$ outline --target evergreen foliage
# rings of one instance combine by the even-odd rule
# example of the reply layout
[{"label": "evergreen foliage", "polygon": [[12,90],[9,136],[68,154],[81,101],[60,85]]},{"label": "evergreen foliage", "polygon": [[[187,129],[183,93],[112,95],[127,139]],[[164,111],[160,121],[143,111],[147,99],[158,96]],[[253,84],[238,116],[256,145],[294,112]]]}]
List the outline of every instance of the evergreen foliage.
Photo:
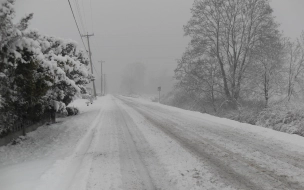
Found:
[{"label": "evergreen foliage", "polygon": [[15,0],[5,0],[0,6],[0,131],[9,131],[12,126],[17,122],[31,121],[33,122],[41,120],[42,115],[59,111],[65,111],[66,105],[70,103],[77,94],[81,92],[86,92],[85,85],[94,79],[88,70],[88,60],[85,55],[84,51],[78,49],[76,42],[43,35],[37,31],[28,29],[29,23],[33,17],[33,13],[22,18],[16,25],[13,21],[15,14],[14,6]]}]

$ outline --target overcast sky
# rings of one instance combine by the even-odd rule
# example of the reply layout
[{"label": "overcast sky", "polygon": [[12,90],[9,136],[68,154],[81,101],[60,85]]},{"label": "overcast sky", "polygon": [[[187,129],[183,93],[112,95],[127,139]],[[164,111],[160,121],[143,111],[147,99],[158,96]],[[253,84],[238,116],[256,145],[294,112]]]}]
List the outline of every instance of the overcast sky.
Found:
[{"label": "overcast sky", "polygon": [[[176,59],[180,58],[190,39],[183,36],[183,25],[185,25],[191,16],[190,8],[192,7],[193,0],[70,0],[82,33],[94,33],[94,36],[90,38],[93,62],[98,74],[97,79],[100,77],[100,60],[105,61],[103,69],[107,75],[108,89],[115,91],[119,89],[120,83],[120,73],[126,64],[137,62],[141,62],[147,65],[148,75],[156,77],[160,74],[173,75],[176,64]],[[16,0],[16,14],[19,19],[27,13],[34,13],[34,18],[31,23],[30,27],[38,29],[43,34],[76,40],[82,48],[83,46],[69,7],[68,0]],[[271,4],[278,22],[281,23],[281,28],[287,37],[295,38],[299,36],[304,28],[304,0],[272,0]],[[78,2],[79,8],[82,14],[83,27],[78,16],[76,2]],[[101,83],[96,83],[98,90]],[[83,39],[86,44],[86,39]]]}]

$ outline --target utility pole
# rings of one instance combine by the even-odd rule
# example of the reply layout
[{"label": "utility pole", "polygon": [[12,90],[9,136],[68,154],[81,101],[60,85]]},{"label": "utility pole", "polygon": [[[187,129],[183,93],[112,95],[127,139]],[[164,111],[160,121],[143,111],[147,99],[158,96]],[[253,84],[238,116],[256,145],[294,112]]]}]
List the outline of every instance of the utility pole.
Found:
[{"label": "utility pole", "polygon": [[101,64],[101,96],[103,96],[103,75],[102,68],[104,61],[99,61]]},{"label": "utility pole", "polygon": [[106,74],[104,74],[104,94],[106,94]]},{"label": "utility pole", "polygon": [[[82,37],[86,37],[88,42],[89,55],[91,67],[91,72],[93,75],[93,66],[92,62],[91,53],[90,46],[89,37],[94,36],[94,34],[90,34],[90,36],[87,32],[87,35],[82,35]],[[93,87],[94,93],[95,99],[97,95],[96,94],[95,82],[93,80]]]}]

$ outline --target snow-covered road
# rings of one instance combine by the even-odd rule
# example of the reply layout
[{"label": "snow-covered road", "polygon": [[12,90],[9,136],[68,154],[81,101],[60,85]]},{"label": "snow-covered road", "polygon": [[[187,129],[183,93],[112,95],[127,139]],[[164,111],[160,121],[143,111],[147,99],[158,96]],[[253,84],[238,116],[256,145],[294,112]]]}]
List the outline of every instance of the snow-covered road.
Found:
[{"label": "snow-covered road", "polygon": [[[78,116],[68,118],[52,127],[42,127],[37,131],[29,134],[29,138],[19,145],[0,147],[0,189],[10,190],[15,189],[35,189],[39,190],[50,189],[69,189],[73,190],[96,189],[124,189],[128,190],[159,189],[167,190],[212,189],[254,189],[258,190],[269,189],[304,189],[304,138],[267,129],[195,112],[188,111],[142,100],[120,96],[107,96],[101,98],[92,105],[94,106],[79,108],[85,110]],[[60,129],[60,133],[54,133]]]}]

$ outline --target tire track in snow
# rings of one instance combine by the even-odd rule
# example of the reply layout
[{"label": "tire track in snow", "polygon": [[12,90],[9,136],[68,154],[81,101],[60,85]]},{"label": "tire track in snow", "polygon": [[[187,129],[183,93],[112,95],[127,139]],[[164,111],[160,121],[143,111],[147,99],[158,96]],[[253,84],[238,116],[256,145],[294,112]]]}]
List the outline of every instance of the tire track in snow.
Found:
[{"label": "tire track in snow", "polygon": [[[255,163],[238,156],[226,149],[204,139],[202,137],[192,133],[186,128],[179,129],[175,126],[180,126],[172,121],[170,121],[162,115],[157,115],[158,110],[153,110],[153,113],[150,109],[127,100],[122,99],[125,103],[134,108],[155,126],[180,143],[180,145],[189,150],[193,153],[202,158],[209,161],[209,162],[221,177],[229,183],[233,182],[237,188],[244,189],[272,189],[274,185],[276,189],[304,189],[299,184],[288,180],[285,176],[278,175],[261,167]],[[257,184],[263,182],[263,184]],[[203,142],[204,146],[201,145]]]},{"label": "tire track in snow", "polygon": [[[87,154],[91,147],[94,142],[98,124],[103,112],[103,109],[100,109],[99,113],[89,127],[86,133],[77,144],[77,145],[72,155],[62,160],[57,160],[52,168],[45,172],[41,177],[41,181],[37,185],[36,190],[42,190],[40,189],[49,190],[60,190],[75,189],[78,185],[78,189],[85,189],[86,183],[84,180],[78,180],[87,177],[90,166],[90,162],[91,158],[86,158],[90,154]],[[78,173],[81,167],[84,167],[84,159],[86,163],[85,169],[81,169],[82,173]]]},{"label": "tire track in snow", "polygon": [[[256,165],[259,170],[289,185],[290,188],[296,188],[301,189],[304,184],[304,156],[303,152],[293,151],[294,147],[290,147],[281,142],[273,141],[264,137],[262,138],[254,133],[242,131],[207,120],[202,122],[202,118],[188,114],[187,117],[178,112],[174,112],[174,114],[167,115],[166,119],[176,124],[173,124],[187,131],[201,135],[201,139],[207,140],[219,149],[226,147],[224,151],[228,151],[232,156],[237,157],[252,166]],[[147,105],[150,112],[157,113],[165,114],[169,111],[156,105]],[[125,100],[128,101],[136,104],[136,101],[129,99]],[[192,127],[184,127],[189,125]],[[192,119],[190,121],[188,116]],[[233,151],[229,151],[230,148]]]},{"label": "tire track in snow", "polygon": [[[116,119],[120,119],[120,125],[116,125],[120,139],[119,137],[119,145],[120,161],[122,177],[123,185],[124,189],[137,190],[152,190],[156,189],[153,183],[148,170],[138,150],[134,141],[134,137],[133,137],[131,132],[131,128],[134,128],[134,123],[125,111],[119,108],[116,113],[117,114]],[[117,103],[114,104],[118,107]]]},{"label": "tire track in snow", "polygon": [[205,161],[210,164],[215,171],[216,169],[216,174],[229,183],[233,182],[232,186],[238,185],[237,186],[237,188],[244,189],[252,189],[261,190],[262,188],[256,185],[242,175],[235,172],[232,168],[228,167],[225,163],[221,162],[218,158],[215,157],[215,155],[211,155],[210,152],[207,152],[202,145],[194,141],[194,139],[186,138],[176,133],[172,132],[172,129],[168,129],[169,124],[162,121],[159,121],[147,114],[143,113],[143,111],[138,108],[135,108],[138,112],[142,114],[146,119],[156,127],[162,131],[171,138],[178,142],[180,145],[191,153],[197,156]]},{"label": "tire track in snow", "polygon": [[86,189],[89,190],[97,190],[104,189],[111,190],[122,189],[122,183],[120,171],[119,156],[119,140],[117,128],[115,127],[118,123],[114,109],[111,103],[110,107],[108,104],[102,120],[100,120],[101,124],[98,135],[98,141],[96,144],[95,149],[91,152],[94,152],[94,157],[91,165],[90,172],[87,182]]},{"label": "tire track in snow", "polygon": [[[145,124],[141,122],[141,116],[136,115],[132,114],[135,112],[137,113],[134,109],[128,106],[121,101],[115,98],[115,101],[123,114],[125,120],[130,121],[130,125],[128,125],[128,129],[136,146],[139,155],[145,166],[149,172],[149,175],[155,188],[161,190],[159,189],[170,190],[174,190],[179,189],[172,182],[172,178],[169,177],[169,171],[165,169],[165,165],[161,161],[159,157],[159,148],[155,148],[155,142],[151,141],[151,137],[155,139],[155,132],[151,131],[151,127],[154,131],[155,128]],[[156,138],[161,138],[158,134]],[[166,142],[161,145],[166,146]],[[163,140],[165,139],[159,139],[159,142]]]},{"label": "tire track in snow", "polygon": [[[121,105],[136,124],[136,128],[134,131],[140,132],[142,137],[144,137],[147,141],[148,148],[141,148],[140,151],[144,150],[143,156],[146,161],[147,159],[150,164],[149,159],[155,157],[158,161],[148,165],[149,172],[150,172],[158,189],[169,190],[185,189],[198,190],[204,189],[209,190],[219,189],[226,190],[234,190],[231,187],[221,182],[219,177],[214,175],[210,171],[210,167],[204,162],[179,145],[179,144],[144,118],[142,114],[138,113],[135,109],[120,101]],[[138,144],[143,145],[140,140]],[[158,162],[158,165],[154,164]],[[161,173],[160,170],[164,170]]]},{"label": "tire track in snow", "polygon": [[[239,143],[247,142],[246,144],[247,148],[251,148],[252,150],[257,151],[275,158],[281,161],[289,164],[297,168],[304,169],[304,155],[294,151],[285,148],[277,144],[273,144],[270,140],[270,142],[259,141],[261,140],[252,135],[250,139],[242,136],[243,134],[239,133],[239,131],[234,130],[232,131],[228,126],[226,129],[222,127],[219,130],[218,127],[219,125],[212,122],[203,121],[213,127],[205,127],[198,123],[201,118],[196,118],[195,116],[191,116],[196,120],[191,123],[188,122],[178,115],[170,115],[168,119],[173,120],[180,125],[183,124],[184,126],[191,125],[195,122],[195,126],[196,125],[202,126],[199,128],[201,133],[207,132],[217,136],[221,136],[223,139],[228,140],[233,136],[233,141],[237,141]],[[150,111],[154,110],[155,112],[168,113],[164,110],[158,109],[155,107],[149,106]],[[271,147],[277,147],[275,149]]]}]

